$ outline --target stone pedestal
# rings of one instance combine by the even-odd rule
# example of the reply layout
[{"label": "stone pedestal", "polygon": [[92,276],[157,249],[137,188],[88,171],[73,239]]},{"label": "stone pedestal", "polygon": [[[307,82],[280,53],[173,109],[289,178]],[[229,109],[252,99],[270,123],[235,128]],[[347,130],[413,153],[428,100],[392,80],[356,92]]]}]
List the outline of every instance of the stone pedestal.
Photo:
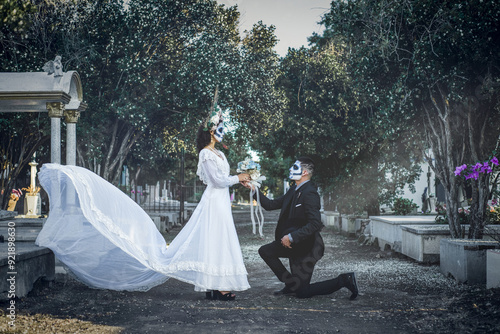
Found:
[{"label": "stone pedestal", "polygon": [[440,242],[440,266],[441,272],[445,275],[452,275],[458,282],[472,284],[486,284],[486,253],[488,249],[500,249],[500,242],[496,241],[461,239],[442,239]]},{"label": "stone pedestal", "polygon": [[[55,259],[54,255],[50,249],[37,246],[30,242],[16,242],[16,259],[14,272],[9,265],[7,254],[8,246],[8,242],[0,243],[0,249],[2,256],[0,256],[0,275],[3,279],[0,282],[0,300],[3,301],[10,299],[7,294],[11,290],[15,292],[15,297],[20,298],[25,297],[33,288],[34,283],[39,279],[50,281],[54,280],[55,276]],[[7,277],[12,280],[7,281]]]}]

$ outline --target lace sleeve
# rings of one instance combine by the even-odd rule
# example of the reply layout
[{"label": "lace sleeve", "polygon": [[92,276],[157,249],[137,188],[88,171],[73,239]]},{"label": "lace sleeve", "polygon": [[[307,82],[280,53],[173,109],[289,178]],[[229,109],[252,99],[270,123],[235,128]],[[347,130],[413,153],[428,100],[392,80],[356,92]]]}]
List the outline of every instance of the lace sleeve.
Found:
[{"label": "lace sleeve", "polygon": [[229,187],[230,186],[238,183],[239,181],[238,176],[233,176],[229,175],[229,167],[226,161],[219,158],[214,154],[206,150],[202,150],[200,154],[197,174],[204,183],[219,188]]}]

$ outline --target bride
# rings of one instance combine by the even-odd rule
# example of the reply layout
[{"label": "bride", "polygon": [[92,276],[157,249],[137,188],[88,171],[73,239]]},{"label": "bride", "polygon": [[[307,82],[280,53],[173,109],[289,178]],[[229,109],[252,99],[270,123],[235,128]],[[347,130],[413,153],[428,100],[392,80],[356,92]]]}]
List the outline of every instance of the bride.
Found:
[{"label": "bride", "polygon": [[50,248],[59,260],[65,264],[78,279],[91,287],[116,290],[145,291],[164,282],[171,277],[194,285],[195,291],[206,292],[207,299],[232,300],[236,298],[232,291],[242,291],[250,288],[238,238],[232,217],[228,187],[249,180],[249,174],[229,175],[230,169],[225,155],[215,148],[215,143],[222,141],[224,134],[224,124],[220,111],[213,110],[210,118],[200,125],[197,137],[199,156],[197,175],[208,186],[189,220],[168,247],[164,239],[148,215],[139,206],[120,190],[89,170],[81,167],[44,164],[38,176],[50,199],[50,213],[36,241],[37,245]]}]

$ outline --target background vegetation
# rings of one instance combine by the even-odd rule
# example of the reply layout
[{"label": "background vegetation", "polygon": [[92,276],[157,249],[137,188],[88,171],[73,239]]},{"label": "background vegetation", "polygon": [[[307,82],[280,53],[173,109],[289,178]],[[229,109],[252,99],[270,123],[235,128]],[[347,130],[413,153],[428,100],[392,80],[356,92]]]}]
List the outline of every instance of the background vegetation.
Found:
[{"label": "background vegetation", "polygon": [[[316,181],[325,194],[327,208],[353,213],[365,211],[370,215],[379,214],[380,204],[392,203],[406,184],[412,185],[419,174],[421,162],[426,159],[445,188],[447,215],[455,238],[460,230],[458,213],[460,180],[454,175],[455,166],[488,160],[496,148],[499,136],[499,108],[500,6],[498,1],[471,0],[465,3],[427,0],[371,0],[332,1],[330,10],[323,16],[324,32],[310,36],[310,47],[290,50],[282,59],[276,54],[274,28],[257,22],[251,31],[238,32],[238,7],[228,8],[209,0],[141,0],[59,1],[55,0],[21,1],[1,0],[0,29],[0,71],[40,71],[45,62],[61,54],[65,70],[77,70],[82,77],[85,100],[89,106],[78,123],[78,162],[116,184],[124,164],[135,174],[140,170],[142,182],[176,178],[181,149],[186,151],[186,172],[194,175],[197,160],[194,143],[197,126],[208,113],[216,86],[220,92],[219,105],[230,112],[232,128],[226,142],[230,150],[225,150],[232,167],[252,150],[259,155],[264,174],[270,179],[264,185],[279,194],[290,163],[299,155],[310,155],[317,163]],[[41,163],[48,161],[48,119],[43,115],[1,113],[2,186],[9,192],[26,174],[26,163],[35,149]],[[471,237],[480,237],[489,193],[489,176],[483,175],[472,183]]]}]

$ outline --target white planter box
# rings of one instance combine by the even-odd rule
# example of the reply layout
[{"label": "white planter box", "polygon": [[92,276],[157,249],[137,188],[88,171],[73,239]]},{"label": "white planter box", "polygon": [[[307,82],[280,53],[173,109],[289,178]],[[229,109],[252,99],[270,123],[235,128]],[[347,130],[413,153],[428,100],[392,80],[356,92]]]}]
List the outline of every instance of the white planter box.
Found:
[{"label": "white planter box", "polygon": [[335,222],[336,218],[338,221],[339,214],[338,212],[330,211],[325,211],[322,215],[322,221],[325,226],[335,226]]},{"label": "white planter box", "polygon": [[450,238],[450,231],[448,225],[440,225],[435,224],[431,225],[401,225],[402,235],[401,253],[419,262],[432,263],[438,263],[440,259],[440,240],[446,238]]},{"label": "white planter box", "polygon": [[445,276],[452,275],[458,282],[472,284],[486,284],[486,253],[488,249],[496,249],[500,248],[500,242],[495,241],[483,240],[457,239],[442,239],[440,242],[440,270]]},{"label": "white planter box", "polygon": [[425,225],[434,224],[435,216],[371,216],[370,219],[372,238],[377,238],[380,249],[383,250],[388,247],[398,252],[401,252],[402,235],[401,225]]},{"label": "white planter box", "polygon": [[489,249],[491,250],[487,250],[486,257],[486,286],[488,289],[493,288],[500,288],[500,250],[493,250]]}]

